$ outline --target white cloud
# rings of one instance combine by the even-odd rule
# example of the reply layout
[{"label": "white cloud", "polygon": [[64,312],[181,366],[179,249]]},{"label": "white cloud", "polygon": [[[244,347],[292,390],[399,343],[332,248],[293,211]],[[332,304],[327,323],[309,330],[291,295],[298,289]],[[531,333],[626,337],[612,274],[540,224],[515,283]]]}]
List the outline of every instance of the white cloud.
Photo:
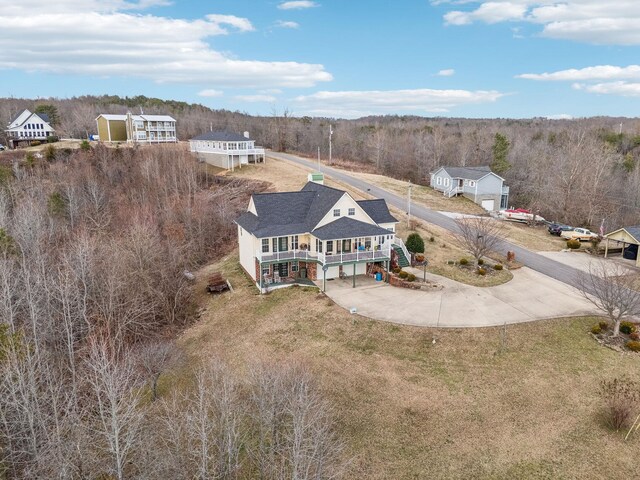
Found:
[{"label": "white cloud", "polygon": [[515,78],[544,81],[573,81],[606,80],[640,79],[640,65],[632,65],[625,67],[606,65],[601,66],[595,66],[578,69],[569,69],[549,73],[547,72],[539,74],[529,73],[518,75]]},{"label": "white cloud", "polygon": [[547,116],[546,118],[552,120],[570,120],[574,118],[572,115],[562,113],[564,114],[556,114]]},{"label": "white cloud", "polygon": [[287,21],[279,20],[275,22],[275,26],[281,28],[298,29],[300,25],[296,22],[292,21]]},{"label": "white cloud", "polygon": [[299,108],[309,114],[324,116],[351,117],[402,112],[446,113],[452,109],[461,106],[494,102],[506,94],[495,91],[442,90],[428,89],[415,89],[413,90],[378,91],[321,91],[311,95],[297,97],[293,100]]},{"label": "white cloud", "polygon": [[161,0],[130,2],[119,0],[60,0],[53,2],[42,0],[25,0],[3,7],[0,11],[0,68],[75,75],[135,77],[149,79],[159,83],[177,83],[240,87],[309,87],[333,78],[322,65],[293,62],[277,62],[237,59],[213,49],[208,42],[211,37],[252,31],[253,27],[249,20],[231,15],[208,15],[204,18],[192,20],[177,19],[148,14],[135,14],[128,11],[168,4]]},{"label": "white cloud", "polygon": [[287,1],[283,2],[278,5],[278,9],[285,10],[305,9],[310,8],[318,7],[320,5],[314,1],[304,0],[300,0],[296,1]]},{"label": "white cloud", "polygon": [[444,70],[440,70],[436,75],[438,76],[442,76],[446,77],[448,76],[452,76],[455,74],[455,70],[453,69],[442,69]]},{"label": "white cloud", "polygon": [[244,102],[257,103],[274,103],[277,99],[275,96],[262,94],[256,94],[254,95],[238,95],[233,98]]},{"label": "white cloud", "polygon": [[475,8],[460,10],[451,10],[444,15],[445,23],[449,25],[466,25],[476,22],[494,23],[510,21],[537,24],[542,25],[542,35],[553,38],[564,39],[599,44],[634,45],[640,44],[640,1],[636,0],[495,0],[488,1],[474,0],[461,2],[441,0],[432,0],[433,5],[450,4],[458,5],[463,3],[476,4]]},{"label": "white cloud", "polygon": [[224,95],[224,92],[219,90],[211,89],[206,89],[199,92],[198,93],[199,96],[206,97],[220,97]]},{"label": "white cloud", "polygon": [[640,97],[640,83],[635,83],[620,81],[615,82],[610,82],[594,84],[586,84],[576,83],[571,86],[575,89],[586,91],[590,93],[601,94],[608,94],[629,97]]}]

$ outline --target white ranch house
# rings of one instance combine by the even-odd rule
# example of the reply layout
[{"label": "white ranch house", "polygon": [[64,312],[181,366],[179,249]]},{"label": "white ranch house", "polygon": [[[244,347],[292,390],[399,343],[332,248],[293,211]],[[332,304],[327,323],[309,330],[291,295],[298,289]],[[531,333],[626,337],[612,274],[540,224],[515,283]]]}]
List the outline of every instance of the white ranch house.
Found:
[{"label": "white ranch house", "polygon": [[452,167],[444,166],[431,173],[430,183],[433,188],[449,198],[460,195],[470,199],[488,211],[495,211],[508,208],[509,192],[509,187],[505,185],[503,178],[491,171],[490,167],[486,166],[472,167]]},{"label": "white ranch house", "polygon": [[49,117],[45,114],[33,113],[27,109],[15,116],[10,122],[5,130],[9,143],[12,148],[16,148],[21,143],[25,143],[29,144],[33,141],[38,141],[42,142],[47,140],[47,137],[54,135],[55,131],[51,126]]},{"label": "white ranch house", "polygon": [[298,192],[266,193],[252,195],[248,208],[237,220],[240,264],[262,293],[279,286],[286,286],[299,279],[318,280],[328,280],[341,277],[355,277],[369,272],[369,267],[374,264],[389,270],[392,255],[398,255],[398,263],[403,264],[409,256],[401,240],[395,236],[397,220],[390,213],[386,203],[383,199],[355,201],[347,192],[310,181]]},{"label": "white ranch house", "polygon": [[211,131],[195,137],[190,140],[190,151],[197,154],[200,160],[217,167],[232,170],[243,165],[247,165],[251,163],[259,163],[265,161],[265,152],[264,147],[255,147],[255,141],[250,138],[249,132],[246,132],[242,135],[231,132]]}]

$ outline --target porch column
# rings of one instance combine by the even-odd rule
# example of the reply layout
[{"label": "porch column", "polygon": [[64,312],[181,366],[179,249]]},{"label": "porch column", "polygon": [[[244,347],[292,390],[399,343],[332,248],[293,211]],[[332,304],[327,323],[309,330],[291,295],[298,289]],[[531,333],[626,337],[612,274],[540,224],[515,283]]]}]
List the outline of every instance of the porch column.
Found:
[{"label": "porch column", "polygon": [[260,287],[260,293],[262,296],[263,292],[263,276],[262,271],[263,271],[261,262],[259,262],[259,269]]},{"label": "porch column", "polygon": [[607,258],[608,255],[609,239],[607,236],[605,243],[605,251],[604,258]]},{"label": "porch column", "polygon": [[357,287],[356,286],[356,263],[354,263],[353,266],[353,288]]}]

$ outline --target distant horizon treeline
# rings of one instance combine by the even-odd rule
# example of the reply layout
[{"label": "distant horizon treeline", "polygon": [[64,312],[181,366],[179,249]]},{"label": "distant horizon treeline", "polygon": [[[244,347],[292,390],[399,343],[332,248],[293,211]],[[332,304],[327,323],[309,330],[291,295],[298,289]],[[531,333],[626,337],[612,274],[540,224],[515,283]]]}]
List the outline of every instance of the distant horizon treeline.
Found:
[{"label": "distant horizon treeline", "polygon": [[82,138],[96,131],[95,118],[99,113],[139,113],[140,109],[149,114],[166,113],[176,117],[178,138],[185,140],[209,130],[249,131],[258,144],[274,150],[295,152],[315,158],[319,150],[323,161],[329,157],[329,125],[333,126],[332,147],[333,161],[350,163],[355,168],[376,172],[421,184],[428,184],[430,172],[442,165],[461,166],[489,165],[505,179],[511,190],[510,205],[536,210],[547,219],[596,228],[604,219],[606,228],[611,229],[623,225],[640,223],[640,173],[637,164],[640,157],[640,119],[601,117],[559,120],[542,118],[520,119],[490,119],[434,118],[394,115],[365,117],[351,120],[298,116],[290,110],[274,110],[270,116],[256,116],[237,111],[214,110],[202,105],[139,96],[127,97],[105,95],[76,97],[68,99],[0,99],[0,119],[6,123],[12,115],[24,108],[34,109],[39,105],[55,105],[59,119],[56,127],[60,135]]}]

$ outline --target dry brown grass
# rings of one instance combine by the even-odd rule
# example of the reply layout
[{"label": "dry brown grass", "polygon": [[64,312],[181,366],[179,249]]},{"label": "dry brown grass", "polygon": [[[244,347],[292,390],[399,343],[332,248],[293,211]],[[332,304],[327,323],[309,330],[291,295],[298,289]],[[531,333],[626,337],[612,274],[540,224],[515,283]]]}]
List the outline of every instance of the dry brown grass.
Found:
[{"label": "dry brown grass", "polygon": [[213,269],[221,270],[231,279],[235,292],[213,297],[202,295],[201,300],[208,309],[200,321],[185,333],[180,341],[191,354],[202,358],[220,354],[239,369],[256,358],[305,362],[319,378],[324,391],[335,407],[337,427],[354,462],[349,478],[394,479],[436,478],[441,479],[572,479],[635,478],[640,437],[623,442],[623,435],[610,432],[601,421],[598,389],[601,379],[624,373],[639,379],[640,356],[622,355],[597,345],[587,332],[596,319],[578,318],[544,321],[507,327],[505,349],[500,328],[444,330],[400,326],[354,317],[312,289],[290,288],[262,297],[240,270],[235,256],[231,256],[200,273],[200,279]]}]

